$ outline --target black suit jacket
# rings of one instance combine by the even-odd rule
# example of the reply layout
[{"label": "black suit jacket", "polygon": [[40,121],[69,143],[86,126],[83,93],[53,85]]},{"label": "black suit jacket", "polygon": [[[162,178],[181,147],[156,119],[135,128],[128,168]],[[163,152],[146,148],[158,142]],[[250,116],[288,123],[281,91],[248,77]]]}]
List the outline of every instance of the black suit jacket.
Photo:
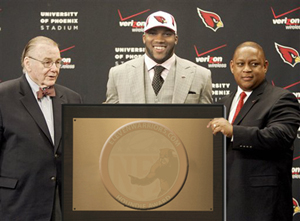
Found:
[{"label": "black suit jacket", "polygon": [[69,89],[59,85],[55,85],[56,97],[52,98],[53,105],[55,134],[55,145],[53,145],[47,125],[41,110],[24,75],[17,79],[11,80],[0,84],[0,216],[2,221],[46,221],[50,221],[55,195],[55,188],[57,184],[60,188],[61,180],[61,155],[62,151],[61,144],[61,105],[68,103],[81,103],[81,99],[80,95]]},{"label": "black suit jacket", "polygon": [[[281,221],[292,220],[293,211],[291,182],[292,182],[291,174],[293,151],[293,144],[300,122],[300,115],[299,104],[294,95],[286,90],[272,86],[265,81],[254,90],[244,105],[236,119],[233,126],[233,142],[227,138],[227,221]],[[230,107],[235,94],[233,93],[222,100],[227,109],[229,114]]]}]

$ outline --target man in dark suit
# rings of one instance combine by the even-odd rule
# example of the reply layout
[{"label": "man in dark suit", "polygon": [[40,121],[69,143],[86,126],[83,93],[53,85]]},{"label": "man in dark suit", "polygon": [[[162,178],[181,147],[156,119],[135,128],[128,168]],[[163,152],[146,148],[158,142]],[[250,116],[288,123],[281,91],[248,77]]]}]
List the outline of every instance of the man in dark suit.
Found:
[{"label": "man in dark suit", "polygon": [[212,103],[212,91],[211,72],[207,69],[189,61],[181,58],[175,55],[175,47],[178,42],[177,28],[175,20],[173,16],[166,12],[158,11],[148,16],[144,29],[143,42],[145,45],[146,54],[141,57],[128,61],[121,65],[111,68],[107,84],[106,103]]},{"label": "man in dark suit", "polygon": [[[293,151],[293,143],[300,124],[300,115],[299,104],[295,96],[288,91],[278,87],[273,86],[266,81],[265,77],[268,67],[268,62],[265,57],[264,51],[257,43],[251,42],[245,42],[240,45],[236,49],[230,64],[230,67],[238,86],[237,90],[222,100],[228,111],[228,120],[221,118],[213,119],[208,125],[212,130],[214,134],[221,132],[227,137],[227,221],[292,221],[293,208],[292,197],[292,181],[291,174]],[[237,106],[241,106],[244,103],[236,117],[234,117]],[[243,102],[240,95],[243,91],[246,96]]]},{"label": "man in dark suit", "polygon": [[69,89],[63,86],[55,84],[58,76],[62,61],[57,43],[50,39],[42,36],[39,36],[29,41],[24,49],[21,60],[24,74],[20,78],[4,82],[0,84],[0,217],[1,221],[40,221],[61,220],[60,198],[61,188],[61,156],[62,152],[61,129],[61,109],[62,104],[71,103],[82,103],[80,95]]}]

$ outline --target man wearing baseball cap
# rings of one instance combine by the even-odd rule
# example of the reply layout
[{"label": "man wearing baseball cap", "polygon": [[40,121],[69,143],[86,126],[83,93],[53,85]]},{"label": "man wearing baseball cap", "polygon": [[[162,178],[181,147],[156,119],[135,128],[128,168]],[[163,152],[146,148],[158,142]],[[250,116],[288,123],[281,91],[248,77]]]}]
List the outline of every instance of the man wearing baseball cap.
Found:
[{"label": "man wearing baseball cap", "polygon": [[212,91],[211,72],[207,69],[189,61],[181,58],[175,55],[175,47],[178,43],[177,26],[174,17],[170,14],[162,11],[158,11],[148,16],[145,23],[143,38],[146,53],[142,56],[110,69],[106,97],[107,95],[106,103],[212,103]]}]

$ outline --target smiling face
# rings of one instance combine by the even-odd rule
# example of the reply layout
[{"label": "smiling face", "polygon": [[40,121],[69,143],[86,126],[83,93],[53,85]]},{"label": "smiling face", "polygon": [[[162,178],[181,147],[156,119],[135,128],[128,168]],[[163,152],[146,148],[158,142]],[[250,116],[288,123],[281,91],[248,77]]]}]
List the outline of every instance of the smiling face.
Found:
[{"label": "smiling face", "polygon": [[147,31],[143,36],[143,41],[145,45],[146,49],[146,54],[153,60],[157,63],[160,64],[166,61],[167,60],[174,54],[175,50],[175,45],[177,44],[178,40],[178,36],[171,30],[167,28],[163,27],[156,27]]},{"label": "smiling face", "polygon": [[[28,74],[33,81],[41,87],[48,87],[54,85],[59,75],[59,67],[58,69],[54,63],[50,68],[45,68],[43,64],[39,61],[46,62],[52,61],[56,62],[61,60],[60,52],[58,47],[50,42],[38,42],[33,46],[24,59],[24,66]],[[31,59],[31,57],[35,59]]]},{"label": "smiling face", "polygon": [[247,91],[251,91],[261,84],[264,80],[268,67],[268,62],[265,58],[263,51],[260,47],[254,44],[253,45],[249,44],[245,44],[244,46],[242,45],[236,50],[230,64],[231,72],[233,73],[235,80],[242,90]]}]

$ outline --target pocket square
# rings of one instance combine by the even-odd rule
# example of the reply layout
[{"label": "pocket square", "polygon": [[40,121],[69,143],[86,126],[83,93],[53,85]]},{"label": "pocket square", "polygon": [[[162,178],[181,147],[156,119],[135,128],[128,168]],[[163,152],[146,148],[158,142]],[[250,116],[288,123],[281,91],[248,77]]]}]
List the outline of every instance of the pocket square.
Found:
[{"label": "pocket square", "polygon": [[189,90],[188,94],[196,94],[196,92],[190,91]]}]

